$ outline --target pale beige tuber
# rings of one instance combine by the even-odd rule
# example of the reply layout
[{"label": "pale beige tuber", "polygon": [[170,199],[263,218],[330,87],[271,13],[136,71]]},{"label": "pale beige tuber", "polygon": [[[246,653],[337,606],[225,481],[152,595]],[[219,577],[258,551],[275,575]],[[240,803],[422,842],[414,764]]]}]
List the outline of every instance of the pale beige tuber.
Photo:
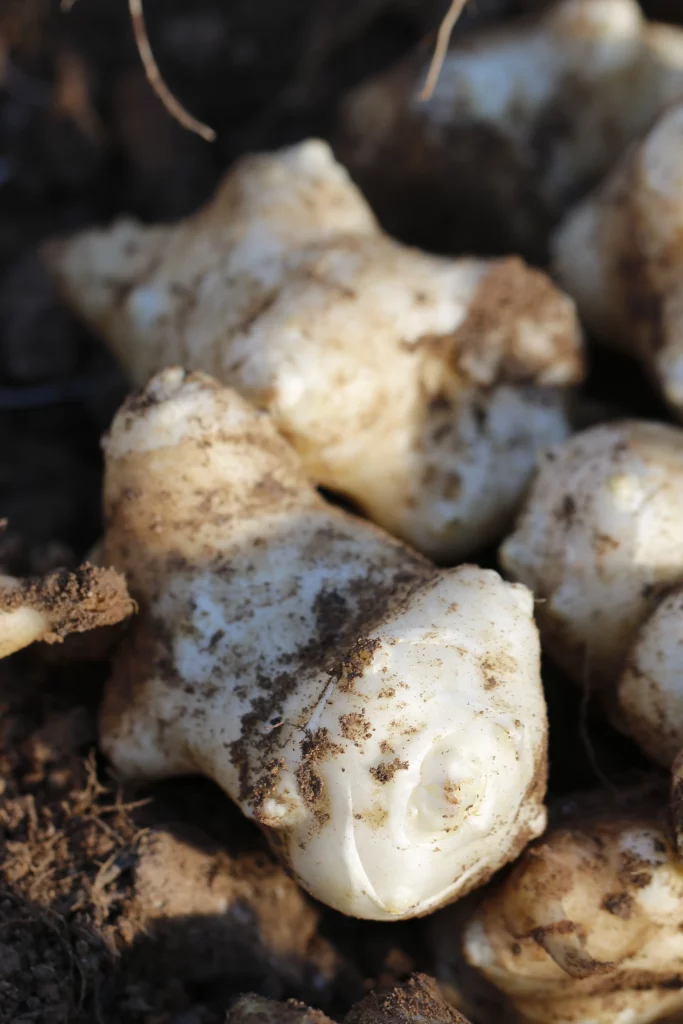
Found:
[{"label": "pale beige tuber", "polygon": [[592,690],[609,690],[613,693],[635,632],[653,610],[663,590],[683,579],[683,429],[644,421],[622,421],[587,429],[560,446],[550,448],[532,486],[513,534],[501,545],[500,560],[506,574],[532,588],[538,600],[537,616],[545,648],[574,681]]},{"label": "pale beige tuber", "polygon": [[466,959],[506,996],[525,1024],[650,1024],[683,1010],[683,873],[669,831],[650,816],[626,813],[619,815],[603,814],[550,830],[545,839],[525,852],[506,880],[486,896],[465,930],[464,949]]},{"label": "pale beige tuber", "polygon": [[680,588],[666,595],[652,614],[643,624],[629,653],[617,691],[620,720],[623,727],[652,759],[666,767],[671,767],[676,756],[683,747],[683,592]]},{"label": "pale beige tuber", "polygon": [[61,643],[67,636],[117,624],[133,614],[135,606],[128,594],[124,577],[113,569],[100,569],[86,564],[74,572],[63,570],[52,572],[43,577],[23,579],[0,575],[0,658],[6,657],[35,642]]},{"label": "pale beige tuber", "polygon": [[543,830],[547,725],[532,597],[527,588],[503,582],[496,573],[469,566],[444,572],[367,523],[326,504],[304,476],[300,460],[264,414],[204,375],[170,369],[156,376],[142,394],[128,401],[115,418],[106,446],[104,558],[126,572],[140,608],[135,630],[117,655],[101,713],[101,744],[122,776],[143,780],[199,772],[215,780],[261,828],[298,881],[318,899],[353,916],[391,920],[423,914],[481,884]]},{"label": "pale beige tuber", "polygon": [[48,248],[47,260],[68,301],[108,340],[137,386],[143,386],[149,375],[175,362],[212,373],[270,412],[276,425],[298,451],[312,480],[350,498],[376,522],[422,551],[443,560],[460,560],[499,538],[508,527],[531,476],[539,448],[568,434],[563,389],[583,378],[583,345],[573,305],[544,275],[515,259],[495,261],[443,259],[401,246],[380,231],[367,204],[324,143],[311,141],[277,153],[244,159],[229,173],[210,206],[175,227],[146,227],[127,219],[106,230],[93,230]]},{"label": "pale beige tuber", "polygon": [[421,244],[448,244],[480,251],[521,251],[537,260],[546,254],[548,232],[565,210],[607,173],[631,141],[639,137],[670,102],[683,96],[683,29],[646,21],[637,0],[559,0],[540,15],[463,35],[449,50],[431,100],[421,101],[427,56],[424,52],[357,88],[344,104],[337,148],[390,230]]},{"label": "pale beige tuber", "polygon": [[680,102],[665,112],[642,142],[626,155],[603,185],[569,214],[554,238],[554,261],[558,277],[576,299],[585,322],[599,339],[640,359],[675,414],[683,419],[683,108]]}]

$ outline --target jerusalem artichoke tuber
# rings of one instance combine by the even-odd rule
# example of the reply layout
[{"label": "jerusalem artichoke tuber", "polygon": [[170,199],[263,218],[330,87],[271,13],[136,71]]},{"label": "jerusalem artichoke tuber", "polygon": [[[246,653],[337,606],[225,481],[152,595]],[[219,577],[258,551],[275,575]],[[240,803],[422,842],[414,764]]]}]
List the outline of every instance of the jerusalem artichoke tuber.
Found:
[{"label": "jerusalem artichoke tuber", "polygon": [[624,421],[587,429],[547,452],[514,532],[500,549],[500,561],[508,575],[532,588],[538,600],[537,615],[544,645],[557,662],[576,682],[592,689],[614,690],[633,633],[654,608],[662,589],[683,580],[683,430],[657,423]]},{"label": "jerusalem artichoke tuber", "polygon": [[568,207],[599,181],[633,140],[639,137],[670,102],[683,97],[683,31],[678,27],[647,22],[636,0],[559,0],[538,16],[467,34],[455,43],[446,58],[433,97],[426,103],[419,97],[425,76],[424,53],[359,86],[345,102],[335,148],[373,203],[387,229],[426,247],[454,245],[461,251],[517,251],[540,263],[546,259],[549,232]]},{"label": "jerusalem artichoke tuber", "polygon": [[683,420],[683,254],[683,104],[678,103],[665,112],[642,142],[624,157],[604,184],[569,214],[554,238],[554,262],[560,281],[576,299],[585,322],[600,340],[635,355],[649,372],[676,416]]},{"label": "jerusalem artichoke tuber", "polygon": [[138,387],[153,373],[174,362],[212,373],[270,412],[279,430],[297,447],[311,479],[351,499],[373,519],[423,552],[443,560],[462,559],[500,538],[510,523],[532,473],[538,448],[568,435],[562,389],[582,379],[583,343],[572,303],[544,275],[515,259],[496,261],[442,259],[399,245],[381,232],[364,200],[323,143],[311,141],[271,155],[246,158],[230,174],[207,209],[174,227],[147,228],[130,220],[50,246],[47,257],[68,301],[105,335]]},{"label": "jerusalem artichoke tuber", "polygon": [[465,930],[464,948],[466,959],[507,996],[527,1024],[651,1024],[683,1010],[683,933],[679,927],[683,910],[683,874],[668,830],[646,815],[625,813],[586,819],[551,830],[542,842],[528,849],[503,884],[486,896]]},{"label": "jerusalem artichoke tuber", "polygon": [[469,566],[442,572],[369,524],[325,504],[305,478],[298,457],[278,435],[267,416],[209,378],[172,369],[157,375],[142,395],[129,401],[117,415],[106,445],[104,558],[127,572],[141,610],[134,633],[117,656],[101,714],[101,744],[123,776],[144,779],[198,771],[211,777],[264,829],[273,846],[304,887],[322,901],[359,918],[396,919],[423,914],[482,883],[544,828],[546,724],[532,596],[525,587],[504,583],[496,573]]}]

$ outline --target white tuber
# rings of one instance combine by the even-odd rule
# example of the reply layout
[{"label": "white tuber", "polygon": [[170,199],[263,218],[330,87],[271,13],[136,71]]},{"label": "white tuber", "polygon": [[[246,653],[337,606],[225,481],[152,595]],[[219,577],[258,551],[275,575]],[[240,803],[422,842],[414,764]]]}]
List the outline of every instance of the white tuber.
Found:
[{"label": "white tuber", "polygon": [[229,175],[208,208],[174,227],[146,227],[128,220],[51,246],[47,259],[69,302],[105,335],[138,387],[153,373],[175,362],[213,374],[271,413],[277,426],[299,452],[311,479],[347,496],[385,528],[439,559],[458,560],[499,539],[509,525],[532,473],[538,448],[568,434],[562,389],[582,379],[584,350],[573,304],[544,275],[515,259],[493,261],[444,259],[401,246],[380,231],[365,201],[323,143],[311,141],[273,155],[244,158]]},{"label": "white tuber", "polygon": [[344,105],[338,150],[391,228],[423,243],[431,231],[437,241],[456,238],[468,246],[493,244],[500,252],[501,234],[511,250],[542,256],[550,227],[575,199],[589,190],[669,103],[683,96],[683,30],[646,21],[636,0],[561,0],[536,17],[468,34],[451,46],[431,100],[422,102],[421,91],[425,76],[424,57],[404,63],[355,89]]},{"label": "white tuber", "polygon": [[530,491],[515,530],[500,548],[500,561],[507,574],[531,587],[539,601],[536,612],[544,644],[558,664],[577,682],[591,689],[613,689],[635,631],[653,609],[662,589],[683,579],[683,430],[663,424],[625,420],[588,429],[548,451]]},{"label": "white tuber", "polygon": [[142,611],[127,647],[120,648],[101,714],[101,744],[122,775],[143,780],[197,771],[214,779],[262,829],[299,882],[317,898],[350,915],[388,920],[423,914],[481,884],[544,828],[546,724],[532,596],[525,587],[507,584],[494,572],[468,566],[442,572],[372,526],[326,504],[304,477],[298,457],[276,432],[268,417],[207,377],[170,369],[160,374],[118,413],[106,444],[104,557],[126,572]]},{"label": "white tuber", "polygon": [[74,572],[58,570],[37,578],[18,578],[4,575],[0,576],[0,658],[6,657],[35,642],[60,643],[69,635],[86,632],[121,622],[134,612],[135,607],[127,592],[125,579],[115,570],[96,568],[86,563]]},{"label": "white tuber", "polygon": [[628,153],[603,185],[569,214],[553,241],[554,261],[559,279],[576,299],[585,322],[599,339],[638,357],[656,382],[677,417],[683,418],[683,200],[683,104],[677,104],[665,112],[642,142]]},{"label": "white tuber", "polygon": [[650,1024],[683,1009],[683,874],[668,830],[648,816],[628,813],[584,819],[549,831],[543,842],[528,848],[505,881],[484,898],[465,930],[464,949],[466,959],[508,998],[526,1024]]},{"label": "white tuber", "polygon": [[651,758],[669,768],[683,746],[683,590],[678,589],[665,597],[642,626],[630,651],[617,693],[621,724]]}]

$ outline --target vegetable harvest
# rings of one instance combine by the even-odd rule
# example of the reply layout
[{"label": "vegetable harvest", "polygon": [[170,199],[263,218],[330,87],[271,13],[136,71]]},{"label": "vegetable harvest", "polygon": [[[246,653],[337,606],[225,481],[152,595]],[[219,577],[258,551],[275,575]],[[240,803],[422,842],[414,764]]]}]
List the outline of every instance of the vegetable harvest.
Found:
[{"label": "vegetable harvest", "polygon": [[206,376],[167,369],[119,411],[106,443],[104,560],[125,572],[140,609],[132,635],[119,650],[101,711],[101,744],[122,776],[144,780],[197,771],[212,777],[264,830],[274,848],[307,891],[332,906],[358,917],[394,920],[428,912],[481,884],[543,830],[545,822],[546,714],[539,673],[539,646],[530,591],[470,565],[442,572],[375,528],[325,504],[303,475],[300,461],[263,414]]},{"label": "vegetable harvest", "polygon": [[680,925],[683,908],[683,875],[668,827],[651,815],[627,810],[586,816],[552,829],[540,844],[528,849],[505,881],[487,896],[471,918],[465,932],[464,949],[466,959],[505,994],[527,1024],[650,1024],[655,1021],[676,1020],[683,1009],[683,934]]},{"label": "vegetable harvest", "polygon": [[593,690],[614,691],[634,632],[654,609],[663,591],[683,579],[683,429],[646,421],[622,421],[591,428],[548,450],[531,489],[515,530],[500,548],[500,561],[508,575],[532,588],[541,602],[537,607],[537,616],[547,650],[574,681]]},{"label": "vegetable harvest", "polygon": [[312,140],[274,154],[245,158],[228,174],[209,206],[174,227],[146,227],[129,219],[49,246],[45,256],[70,305],[103,334],[139,388],[150,374],[176,362],[212,374],[270,412],[276,425],[298,450],[311,479],[348,497],[381,526],[439,560],[457,561],[498,540],[510,524],[531,475],[539,448],[568,434],[564,391],[583,378],[583,345],[572,302],[542,274],[515,258],[490,261],[436,257],[398,244],[380,230],[367,204],[324,143]]},{"label": "vegetable harvest", "polygon": [[[12,0],[0,10],[0,854],[0,1024],[683,1024],[683,0],[201,0],[200,4],[113,0]],[[182,128],[215,128],[214,146]],[[122,21],[126,46],[112,45]]]}]

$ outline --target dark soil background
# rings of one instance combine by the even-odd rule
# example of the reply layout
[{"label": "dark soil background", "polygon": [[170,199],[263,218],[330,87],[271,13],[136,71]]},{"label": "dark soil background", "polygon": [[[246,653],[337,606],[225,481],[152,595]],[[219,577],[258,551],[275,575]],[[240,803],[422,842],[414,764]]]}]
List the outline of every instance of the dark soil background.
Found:
[{"label": "dark soil background", "polygon": [[[100,437],[127,388],[122,374],[101,344],[62,308],[36,255],[44,238],[128,211],[149,220],[178,218],[207,199],[220,175],[240,153],[334,132],[337,105],[350,87],[421,45],[428,46],[447,4],[444,0],[145,0],[150,40],[167,83],[191,111],[218,131],[212,146],[185,131],[170,118],[147,84],[135,48],[125,0],[76,0],[67,11],[55,0],[0,0],[0,517],[0,571],[24,575],[78,564],[99,535]],[[296,996],[339,1016],[371,984],[387,984],[417,967],[430,970],[430,955],[421,925],[365,926],[312,906],[293,886],[222,794],[209,785],[185,780],[142,794],[122,794],[96,753],[94,716],[107,665],[71,663],[54,651],[32,650],[0,664],[0,1022],[194,1024],[222,1021],[235,993],[252,990],[277,998]],[[591,726],[591,756],[580,736],[580,709],[573,693],[549,683],[551,714],[568,725],[553,741],[554,787],[598,785],[600,777],[639,763],[631,747]],[[457,31],[542,6],[542,0],[471,0]],[[683,20],[680,0],[653,0],[643,6],[657,17]],[[619,385],[649,405],[637,374],[624,363]],[[601,397],[614,373],[597,361],[588,393]]]}]

